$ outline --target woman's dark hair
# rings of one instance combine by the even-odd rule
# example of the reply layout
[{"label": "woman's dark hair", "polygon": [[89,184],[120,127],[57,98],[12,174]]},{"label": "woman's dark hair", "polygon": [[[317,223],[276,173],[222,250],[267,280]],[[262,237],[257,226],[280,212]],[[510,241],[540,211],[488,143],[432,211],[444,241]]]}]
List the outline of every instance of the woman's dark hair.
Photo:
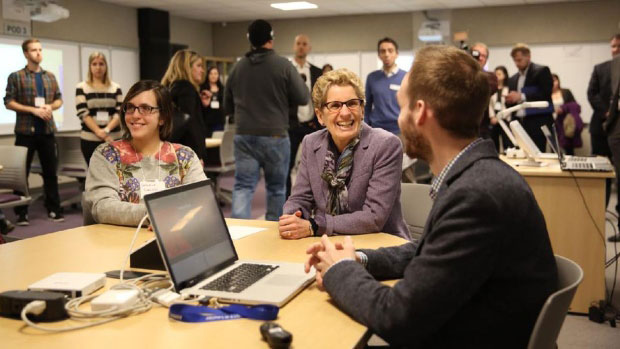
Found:
[{"label": "woman's dark hair", "polygon": [[[327,63],[324,65],[323,65],[322,69],[322,73],[324,73],[334,70],[333,66],[331,64]],[[326,69],[330,69],[328,70],[326,72]]]},{"label": "woman's dark hair", "polygon": [[506,67],[502,65],[498,66],[494,69],[494,72],[498,70],[501,70],[504,74],[505,78],[504,79],[503,85],[505,86],[507,85],[507,81],[509,77]]},{"label": "woman's dark hair", "polygon": [[216,70],[218,73],[218,77],[219,77],[216,83],[217,86],[220,91],[224,88],[222,83],[221,80],[221,74],[217,66],[212,66],[210,67],[209,67],[206,73],[206,77],[205,82],[203,85],[206,85],[207,89],[210,87],[209,75],[212,70]]},{"label": "woman's dark hair", "polygon": [[167,140],[170,136],[172,132],[172,126],[173,108],[172,99],[169,90],[159,82],[154,80],[142,80],[135,83],[129,90],[125,96],[121,110],[120,120],[124,139],[131,140],[131,134],[126,124],[124,108],[127,103],[142,92],[153,91],[156,97],[157,102],[157,106],[159,109],[159,119],[164,122],[159,128],[159,136],[161,140]]},{"label": "woman's dark hair", "polygon": [[559,77],[556,73],[552,73],[552,78],[557,80],[558,82],[558,88],[561,88],[561,85]]}]

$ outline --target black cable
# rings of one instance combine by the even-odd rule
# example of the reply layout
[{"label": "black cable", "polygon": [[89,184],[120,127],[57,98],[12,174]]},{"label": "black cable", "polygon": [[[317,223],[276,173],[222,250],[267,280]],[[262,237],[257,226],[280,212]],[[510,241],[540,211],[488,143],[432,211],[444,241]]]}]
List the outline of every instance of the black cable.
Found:
[{"label": "black cable", "polygon": [[573,172],[574,171],[568,171],[571,175],[576,185],[582,199],[583,204],[591,220],[597,231],[599,236],[603,243],[603,247],[604,245],[606,249],[606,242],[604,234],[597,225],[588,205],[587,206],[586,200],[578,181]]}]

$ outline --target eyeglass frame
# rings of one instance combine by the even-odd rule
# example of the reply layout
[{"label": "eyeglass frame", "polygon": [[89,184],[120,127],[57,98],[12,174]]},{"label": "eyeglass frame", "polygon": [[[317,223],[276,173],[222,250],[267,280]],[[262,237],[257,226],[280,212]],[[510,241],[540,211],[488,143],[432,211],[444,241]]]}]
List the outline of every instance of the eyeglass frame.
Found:
[{"label": "eyeglass frame", "polygon": [[[331,112],[338,112],[343,109],[341,107],[346,106],[349,110],[350,111],[359,110],[358,108],[364,107],[363,106],[365,102],[364,99],[358,98],[354,98],[346,101],[332,101],[323,103],[321,107],[326,108]],[[346,104],[352,101],[359,101],[359,107],[352,109]],[[332,109],[327,105],[335,102],[342,103],[342,105],[338,108],[336,109]]]},{"label": "eyeglass frame", "polygon": [[[153,111],[157,111],[161,110],[161,107],[155,107],[148,105],[140,105],[136,106],[131,103],[126,103],[122,105],[121,110],[122,110],[124,114],[132,114],[137,111],[140,115],[144,116],[153,114]],[[141,110],[142,108],[146,108],[148,107],[149,109],[147,113],[143,113]],[[133,111],[129,111],[128,108],[133,108]]]}]

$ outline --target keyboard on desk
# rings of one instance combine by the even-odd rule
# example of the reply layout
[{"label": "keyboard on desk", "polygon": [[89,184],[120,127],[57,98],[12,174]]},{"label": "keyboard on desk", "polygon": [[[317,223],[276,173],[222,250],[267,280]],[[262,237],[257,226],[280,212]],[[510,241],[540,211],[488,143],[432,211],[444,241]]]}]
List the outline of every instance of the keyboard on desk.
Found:
[{"label": "keyboard on desk", "polygon": [[256,264],[244,263],[231,270],[205,285],[201,289],[208,290],[238,293],[243,291],[259,280],[278,268],[278,266],[261,264]]}]

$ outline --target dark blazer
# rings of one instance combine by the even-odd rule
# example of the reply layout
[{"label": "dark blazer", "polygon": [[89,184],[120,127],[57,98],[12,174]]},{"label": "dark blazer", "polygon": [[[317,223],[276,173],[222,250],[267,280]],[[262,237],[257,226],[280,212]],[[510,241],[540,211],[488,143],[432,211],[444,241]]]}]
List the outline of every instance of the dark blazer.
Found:
[{"label": "dark blazer", "polygon": [[620,55],[612,60],[611,69],[611,95],[609,109],[609,118],[605,121],[604,126],[605,129],[609,135],[617,138],[620,137],[620,127],[616,126],[619,117],[618,112],[618,105],[620,89]]},{"label": "dark blazer", "polygon": [[[206,133],[206,129],[203,121],[202,104],[199,94],[192,84],[186,80],[176,80],[170,87],[171,96],[173,100],[175,107],[179,109],[182,113],[189,115],[189,120],[186,125],[184,132],[180,132],[179,139],[171,139],[170,141],[182,144],[191,147],[200,159],[205,159],[206,155],[205,137]],[[176,136],[179,132],[174,132]]]},{"label": "dark blazer", "polygon": [[[492,140],[484,140],[462,155],[447,174],[435,200],[419,244],[409,243],[396,247],[362,250],[368,257],[367,271],[361,264],[351,261],[341,262],[331,267],[324,276],[325,289],[340,308],[394,346],[422,348],[525,348],[539,312],[546,298],[557,289],[557,270],[544,219],[531,190],[522,177],[508,165],[499,159]],[[401,278],[392,288],[377,282],[375,278],[379,280]]]},{"label": "dark blazer", "polygon": [[[551,96],[553,84],[552,76],[548,67],[536,64],[537,63],[530,63],[529,69],[526,75],[524,86],[522,91],[518,91],[524,93],[527,101],[549,101],[549,108],[545,109],[534,108],[530,109],[526,109],[526,116],[535,115],[551,115],[553,112],[553,105]],[[507,84],[510,91],[517,91],[518,84],[519,72],[510,77]],[[513,105],[506,105],[509,107]]]},{"label": "dark blazer", "polygon": [[599,136],[600,137],[605,135],[603,128],[603,123],[606,118],[606,114],[609,109],[611,94],[611,60],[595,65],[588,85],[587,92],[588,100],[593,110],[593,114],[590,123],[590,131],[593,137]]},{"label": "dark blazer", "polygon": [[326,129],[314,132],[304,138],[302,144],[301,162],[296,181],[289,198],[282,209],[285,214],[292,214],[300,208],[305,219],[309,218],[311,211],[315,212],[315,220],[319,227],[318,234],[333,235],[337,234],[348,235],[384,232],[399,236],[405,239],[411,239],[403,218],[400,200],[400,185],[403,153],[401,143],[398,137],[382,129],[373,128],[362,122],[360,142],[354,151],[353,168],[347,187],[348,191],[348,202],[351,213],[334,216],[325,213],[328,194],[327,183],[321,178],[330,135]]},{"label": "dark blazer", "polygon": [[[297,116],[298,110],[298,105],[290,102],[289,113],[289,128],[299,127],[299,121]],[[310,80],[311,84],[310,93],[310,97],[312,94],[312,90],[317,80],[322,74],[322,70],[314,65],[310,64]],[[316,125],[315,129],[321,128],[315,113],[313,120],[313,124]],[[311,104],[311,97],[310,102]]]}]

